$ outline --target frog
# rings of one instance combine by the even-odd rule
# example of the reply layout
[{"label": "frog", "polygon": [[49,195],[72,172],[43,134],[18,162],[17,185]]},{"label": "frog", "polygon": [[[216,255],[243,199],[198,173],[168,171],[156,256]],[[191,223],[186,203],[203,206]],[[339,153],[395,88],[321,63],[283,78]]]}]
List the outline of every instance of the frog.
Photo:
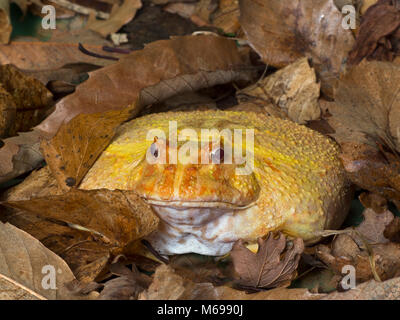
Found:
[{"label": "frog", "polygon": [[159,228],[145,238],[160,255],[194,253],[212,256],[222,256],[230,252],[234,244],[240,239],[250,244],[272,232],[281,232],[290,238],[301,237],[306,244],[312,244],[320,240],[324,230],[336,229],[342,224],[348,211],[351,197],[351,187],[340,159],[340,148],[333,139],[307,127],[288,120],[255,112],[219,110],[154,113],[136,118],[121,125],[112,141],[105,149],[85,176],[79,187],[86,190],[95,189],[126,190],[135,191],[144,201],[148,203],[160,219]]}]

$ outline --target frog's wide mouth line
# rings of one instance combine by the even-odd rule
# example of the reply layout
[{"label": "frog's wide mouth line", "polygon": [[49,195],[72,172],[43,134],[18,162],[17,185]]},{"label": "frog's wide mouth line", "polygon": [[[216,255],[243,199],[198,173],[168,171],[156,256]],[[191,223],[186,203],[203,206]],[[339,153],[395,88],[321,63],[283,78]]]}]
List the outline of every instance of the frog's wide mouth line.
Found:
[{"label": "frog's wide mouth line", "polygon": [[254,201],[248,204],[242,205],[232,203],[228,202],[214,201],[190,201],[168,200],[161,200],[149,199],[143,198],[148,204],[157,206],[168,207],[173,207],[178,209],[181,208],[208,208],[229,209],[233,209],[237,210],[246,209],[255,205],[256,202]]}]

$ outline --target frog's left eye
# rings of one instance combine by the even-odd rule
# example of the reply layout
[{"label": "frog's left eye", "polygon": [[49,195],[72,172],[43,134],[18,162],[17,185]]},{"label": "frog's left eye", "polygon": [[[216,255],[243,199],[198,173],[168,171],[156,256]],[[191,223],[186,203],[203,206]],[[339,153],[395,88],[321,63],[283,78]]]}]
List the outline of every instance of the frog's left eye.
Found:
[{"label": "frog's left eye", "polygon": [[159,150],[157,145],[154,141],[154,143],[152,143],[150,147],[150,151],[151,155],[155,158],[158,158],[159,154]]},{"label": "frog's left eye", "polygon": [[223,163],[224,161],[224,150],[221,148],[217,148],[211,152],[211,159],[212,163],[217,164]]}]

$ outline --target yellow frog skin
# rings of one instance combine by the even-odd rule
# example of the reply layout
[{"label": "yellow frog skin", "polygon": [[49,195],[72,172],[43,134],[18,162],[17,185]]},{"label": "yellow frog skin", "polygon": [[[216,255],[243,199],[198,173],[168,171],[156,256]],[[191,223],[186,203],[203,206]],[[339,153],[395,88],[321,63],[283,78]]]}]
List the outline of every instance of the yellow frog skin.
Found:
[{"label": "yellow frog skin", "polygon": [[[135,190],[151,205],[161,220],[159,229],[147,238],[156,250],[165,255],[193,252],[208,255],[224,255],[230,251],[234,242],[242,238],[250,243],[272,231],[280,230],[289,236],[301,237],[308,243],[318,241],[321,231],[339,227],[348,211],[349,201],[349,186],[344,169],[338,157],[339,149],[334,141],[308,128],[289,121],[250,112],[218,111],[194,111],[190,112],[173,112],[154,114],[135,119],[121,126],[116,136],[94,164],[80,185],[81,189],[97,189],[101,188],[127,190]],[[240,175],[236,169],[245,167],[243,163],[227,163],[222,155],[229,147],[233,150],[239,147],[244,154],[251,154],[255,168]],[[234,130],[243,129],[242,141],[225,136],[217,141],[207,140],[206,144],[200,133],[202,129],[228,130],[233,134]],[[189,140],[198,146],[198,154],[193,156],[189,151],[190,161],[183,163],[179,157],[184,146]],[[178,137],[182,139],[175,146],[170,136],[171,121],[176,123]],[[249,143],[245,135],[246,129],[254,132],[254,147],[248,149]],[[194,129],[198,136],[186,136],[185,128]],[[150,135],[149,131],[155,129],[166,134]],[[201,160],[210,156],[210,164],[195,160]],[[178,154],[177,164],[173,160],[173,153]],[[222,161],[218,164],[215,159],[215,155]],[[148,155],[154,158],[150,162]]]}]

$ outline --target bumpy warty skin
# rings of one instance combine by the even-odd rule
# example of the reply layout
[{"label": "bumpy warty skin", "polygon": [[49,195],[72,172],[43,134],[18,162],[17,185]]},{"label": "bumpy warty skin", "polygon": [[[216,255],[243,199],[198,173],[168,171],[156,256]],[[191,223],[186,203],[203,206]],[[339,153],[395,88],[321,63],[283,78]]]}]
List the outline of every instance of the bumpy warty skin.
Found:
[{"label": "bumpy warty skin", "polygon": [[[349,185],[342,165],[338,157],[339,149],[334,141],[308,128],[289,121],[250,112],[216,111],[196,111],[192,112],[173,112],[154,114],[135,119],[123,125],[116,136],[89,171],[81,184],[81,189],[93,189],[104,188],[136,191],[151,204],[161,219],[159,230],[147,238],[161,254],[177,254],[189,252],[211,255],[222,255],[230,251],[234,242],[240,238],[252,242],[272,231],[280,230],[290,236],[301,237],[307,242],[319,240],[321,230],[339,227],[343,221],[348,209]],[[185,128],[195,129],[200,134],[200,129],[254,129],[254,171],[248,175],[237,175],[235,169],[244,165],[228,164],[175,164],[147,163],[146,154],[154,144],[171,148],[168,139],[170,121],[176,121],[178,134]],[[149,130],[158,128],[165,132],[166,140],[157,137],[157,142],[146,137]],[[203,150],[198,140],[200,152],[212,151],[217,146],[207,143]],[[244,155],[245,144],[240,144]],[[239,146],[233,140],[233,149]],[[184,143],[179,141],[177,149]]]}]

